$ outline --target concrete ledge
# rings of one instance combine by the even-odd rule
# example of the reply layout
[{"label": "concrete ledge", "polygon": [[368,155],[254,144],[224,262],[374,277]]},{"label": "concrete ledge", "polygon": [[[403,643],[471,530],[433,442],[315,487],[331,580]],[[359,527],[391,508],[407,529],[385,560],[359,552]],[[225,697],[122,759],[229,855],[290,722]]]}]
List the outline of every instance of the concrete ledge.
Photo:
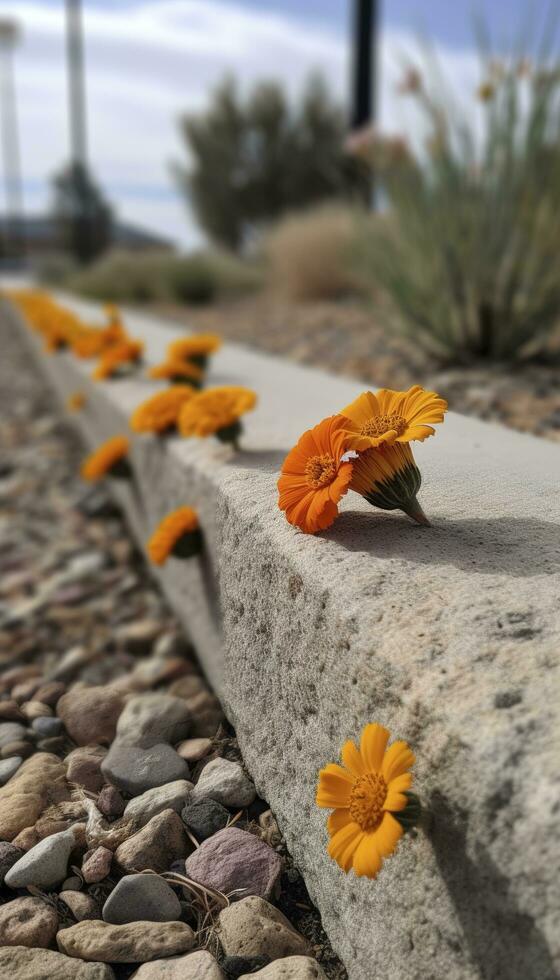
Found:
[{"label": "concrete ledge", "polygon": [[[166,564],[160,581],[190,636],[236,730],[244,755],[261,794],[268,799],[352,980],[424,980],[428,978],[550,980],[560,964],[560,893],[558,815],[560,811],[560,447],[451,413],[435,439],[414,449],[424,476],[421,503],[436,525],[431,530],[414,526],[406,518],[375,511],[354,494],[344,500],[342,517],[330,531],[311,539],[293,530],[277,509],[275,483],[282,458],[303,430],[350,401],[362,386],[229,345],[214,360],[210,382],[249,385],[259,393],[259,409],[248,418],[243,452],[234,457],[217,443],[135,436],[132,454],[135,483],[116,490],[139,543],[171,508],[188,502],[199,510],[208,548],[205,561]],[[317,770],[337,757],[341,743],[374,719],[411,742],[417,752],[416,789],[433,810],[432,831],[404,841],[375,883],[344,876],[326,855],[325,814],[313,804]],[[87,393],[86,409],[74,417],[89,447],[127,428],[130,411],[158,386],[146,380],[90,383],[91,365],[63,353],[48,358],[6,302],[1,313],[25,339],[61,400],[77,388]],[[131,333],[145,338],[150,361],[160,357],[172,334],[164,324],[130,312],[125,318]],[[59,297],[91,318],[92,306]]]}]

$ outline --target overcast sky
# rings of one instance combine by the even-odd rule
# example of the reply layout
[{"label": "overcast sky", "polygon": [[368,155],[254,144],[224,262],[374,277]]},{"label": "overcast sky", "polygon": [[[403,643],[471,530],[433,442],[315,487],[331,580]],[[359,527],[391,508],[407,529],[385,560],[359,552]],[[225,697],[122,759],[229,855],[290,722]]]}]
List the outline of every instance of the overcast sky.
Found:
[{"label": "overcast sky", "polygon": [[[84,0],[90,157],[92,168],[122,217],[189,246],[201,240],[194,223],[174,189],[169,174],[169,161],[185,156],[176,127],[180,113],[203,108],[210,90],[228,70],[245,85],[262,78],[278,78],[294,94],[312,68],[322,70],[340,101],[347,98],[349,21],[350,0]],[[22,40],[17,52],[16,77],[27,211],[38,212],[48,204],[49,178],[68,158],[63,0],[0,0],[0,16],[14,16],[22,26]],[[478,82],[478,68],[471,35],[473,0],[386,0],[382,18],[381,116],[384,127],[391,132],[408,131],[413,124],[406,106],[393,93],[405,52],[416,49],[415,35],[419,29],[437,41],[448,73],[459,90],[472,90]],[[511,26],[513,16],[529,9],[523,0],[488,0],[478,5],[499,36]],[[531,10],[543,9],[546,0],[532,0]]]}]

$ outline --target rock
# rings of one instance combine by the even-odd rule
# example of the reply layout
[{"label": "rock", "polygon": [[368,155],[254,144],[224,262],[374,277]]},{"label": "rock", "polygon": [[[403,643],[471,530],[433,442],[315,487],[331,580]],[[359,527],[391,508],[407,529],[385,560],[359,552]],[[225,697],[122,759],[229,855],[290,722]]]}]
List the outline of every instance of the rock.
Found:
[{"label": "rock", "polygon": [[115,980],[115,975],[111,967],[103,963],[86,963],[53,951],[41,949],[32,949],[21,946],[0,948],[0,976],[15,980]]},{"label": "rock", "polygon": [[101,764],[107,753],[103,747],[95,745],[90,745],[75,749],[66,757],[67,767],[67,780],[82,787],[92,793],[98,793],[106,782],[101,771]]},{"label": "rock", "polygon": [[34,827],[26,827],[13,840],[13,844],[24,852],[28,851],[38,843],[42,839],[38,834]]},{"label": "rock", "polygon": [[189,732],[191,721],[190,713],[182,699],[156,692],[138,695],[130,698],[119,719],[117,726],[117,738],[120,743],[147,748],[164,742],[174,744],[182,740]]},{"label": "rock", "polygon": [[60,735],[63,729],[63,723],[60,718],[54,717],[41,716],[34,719],[31,726],[36,733],[44,738],[54,737]]},{"label": "rock", "polygon": [[124,813],[125,818],[132,820],[137,827],[143,827],[153,817],[164,810],[171,809],[179,814],[182,809],[194,785],[186,780],[177,780],[159,787],[155,787],[132,799],[126,806]]},{"label": "rock", "polygon": [[274,850],[256,836],[236,827],[228,827],[210,837],[187,859],[185,867],[187,876],[207,886],[212,887],[228,895],[235,892],[231,899],[236,901],[249,895],[255,895],[264,898],[270,897],[281,874],[282,864],[280,857]]},{"label": "rock", "polygon": [[21,722],[24,720],[24,716],[19,707],[18,703],[14,700],[10,700],[6,701],[0,701],[0,722],[6,722],[10,721],[15,722]]},{"label": "rock", "polygon": [[13,756],[4,760],[0,761],[0,786],[5,785],[12,777],[16,773],[23,761],[22,756]]},{"label": "rock", "polygon": [[61,736],[56,736],[40,739],[37,743],[38,750],[62,756],[64,755],[67,748],[67,738],[66,734]]},{"label": "rock", "polygon": [[225,976],[214,957],[206,950],[201,950],[183,956],[153,961],[149,964],[141,966],[132,974],[130,980],[225,980]]},{"label": "rock", "polygon": [[7,745],[17,742],[27,740],[29,736],[29,732],[25,725],[15,722],[4,722],[0,724],[0,748],[3,748]]},{"label": "rock", "polygon": [[65,777],[65,768],[61,760],[52,754],[37,753],[22,764],[16,773],[4,787],[0,788],[0,839],[11,840],[25,828],[34,825],[42,812],[47,806],[69,799],[69,789]]},{"label": "rock", "polygon": [[238,956],[225,956],[222,961],[222,965],[228,976],[234,978],[238,978],[244,975],[251,975],[270,963],[270,957],[265,954],[261,954],[263,955],[250,957]]},{"label": "rock", "polygon": [[54,708],[60,697],[66,692],[66,685],[60,682],[55,681],[45,683],[35,691],[35,698],[39,701],[53,708]]},{"label": "rock", "polygon": [[122,744],[115,742],[111,747],[100,768],[106,779],[122,791],[132,796],[136,796],[143,793],[147,790],[179,779],[186,780],[190,775],[187,763],[167,744],[156,745],[150,748],[140,748],[136,746]]},{"label": "rock", "polygon": [[289,956],[276,960],[259,971],[248,974],[243,974],[238,980],[249,980],[253,977],[258,977],[264,980],[326,980],[326,975],[315,959],[305,956]]},{"label": "rock", "polygon": [[52,717],[52,709],[47,705],[36,700],[31,700],[21,705],[21,710],[25,717],[30,721],[42,718]]},{"label": "rock", "polygon": [[12,688],[12,697],[19,703],[21,708],[22,703],[27,701],[33,697],[40,684],[40,679],[36,677],[21,683]]},{"label": "rock", "polygon": [[202,842],[227,826],[231,816],[228,810],[219,803],[211,799],[207,798],[192,801],[188,800],[181,813],[182,820],[191,830],[198,842]]},{"label": "rock", "polygon": [[208,738],[187,739],[176,746],[177,753],[186,761],[190,763],[198,761],[206,756],[210,751],[212,747],[212,741]]},{"label": "rock", "polygon": [[88,919],[99,919],[100,915],[100,909],[98,904],[94,898],[89,894],[78,890],[64,889],[59,893],[59,898],[70,910],[77,921],[82,921]]},{"label": "rock", "polygon": [[186,952],[191,949],[195,941],[195,936],[191,927],[182,922],[153,923],[144,921],[119,925],[115,925],[100,921],[84,921],[66,929],[60,930],[57,936],[57,943],[60,950],[70,956],[88,961],[95,960],[103,962],[123,963],[148,962],[163,956],[167,957]]},{"label": "rock", "polygon": [[6,874],[15,863],[24,855],[25,851],[17,846],[4,841],[0,841],[0,885],[3,885]]},{"label": "rock", "polygon": [[118,628],[115,633],[115,638],[116,642],[130,653],[140,656],[150,653],[154,642],[160,634],[162,630],[162,623],[157,620],[146,619],[128,623]]},{"label": "rock", "polygon": [[166,810],[151,819],[143,828],[119,846],[115,853],[115,858],[120,868],[126,871],[152,870],[156,872],[167,871],[174,861],[184,857],[187,852],[187,838],[181,819],[174,810]]},{"label": "rock", "polygon": [[86,853],[84,857],[81,870],[84,881],[89,884],[101,881],[108,876],[112,864],[113,852],[103,846],[99,846]]},{"label": "rock", "polygon": [[69,890],[80,890],[82,883],[82,879],[76,875],[72,875],[65,879],[60,887],[60,891]]},{"label": "rock", "polygon": [[235,808],[243,808],[248,806],[254,801],[256,794],[254,785],[239,763],[220,758],[216,758],[208,763],[203,770],[191,795],[192,801],[208,797],[228,807]]},{"label": "rock", "polygon": [[137,874],[124,876],[118,883],[105,902],[102,913],[104,921],[114,924],[120,924],[138,921],[165,922],[178,920],[181,916],[182,910],[179,899],[171,887],[163,878],[150,874]]},{"label": "rock", "polygon": [[209,691],[204,681],[199,675],[193,674],[181,678],[174,682],[169,689],[169,693],[183,699],[192,716],[191,735],[199,737],[213,737],[224,719],[223,713],[218,699],[213,693]]},{"label": "rock", "polygon": [[87,663],[97,655],[94,651],[81,646],[75,646],[68,650],[50,671],[48,677],[49,683],[60,682],[65,684],[71,681]]},{"label": "rock", "polygon": [[28,741],[9,742],[3,746],[0,752],[1,759],[7,759],[17,757],[25,759],[32,755],[34,751],[34,746]]},{"label": "rock", "polygon": [[49,889],[63,881],[66,876],[69,857],[76,844],[73,827],[52,835],[42,840],[21,857],[11,868],[5,876],[5,884],[12,888],[22,888],[32,885],[39,888]]},{"label": "rock", "polygon": [[24,897],[15,899],[0,906],[0,934],[2,946],[18,946],[48,948],[54,940],[58,927],[58,916],[53,907],[41,899],[33,897]]},{"label": "rock", "polygon": [[192,653],[192,649],[180,632],[168,632],[159,636],[154,645],[152,653],[152,658],[176,658],[185,659]]},{"label": "rock", "polygon": [[57,714],[62,720],[69,735],[80,746],[111,743],[115,737],[117,721],[123,709],[124,699],[109,686],[100,685],[93,687],[73,688],[61,697],[57,704]]},{"label": "rock", "polygon": [[226,955],[256,956],[266,953],[272,960],[290,956],[308,956],[311,951],[309,944],[291,925],[282,913],[261,897],[250,896],[222,910],[219,917],[220,940]]},{"label": "rock", "polygon": [[105,816],[109,818],[119,818],[124,812],[126,804],[119,790],[115,787],[110,785],[105,785],[100,792],[96,804],[99,811]]}]

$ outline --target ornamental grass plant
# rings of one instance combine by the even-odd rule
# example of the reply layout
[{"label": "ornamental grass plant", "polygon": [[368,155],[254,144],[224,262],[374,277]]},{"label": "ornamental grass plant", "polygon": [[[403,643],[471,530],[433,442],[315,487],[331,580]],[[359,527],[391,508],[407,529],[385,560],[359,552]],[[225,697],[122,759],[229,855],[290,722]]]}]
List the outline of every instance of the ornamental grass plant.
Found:
[{"label": "ornamental grass plant", "polygon": [[433,66],[422,73],[412,66],[407,74],[416,84],[402,87],[401,93],[414,100],[424,123],[424,146],[396,154],[387,151],[388,141],[372,139],[369,159],[374,163],[391,207],[387,220],[371,226],[367,262],[376,282],[389,297],[386,313],[412,339],[443,360],[462,364],[480,360],[516,360],[540,348],[560,318],[560,69],[543,43],[533,65],[519,54],[500,62],[484,54],[479,87],[454,100],[448,78],[436,80]]}]

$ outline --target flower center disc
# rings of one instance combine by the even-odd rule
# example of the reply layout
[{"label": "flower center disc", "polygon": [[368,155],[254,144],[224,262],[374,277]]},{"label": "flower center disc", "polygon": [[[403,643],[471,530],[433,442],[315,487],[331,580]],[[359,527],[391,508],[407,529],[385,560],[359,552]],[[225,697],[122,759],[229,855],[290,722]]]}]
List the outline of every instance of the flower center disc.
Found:
[{"label": "flower center disc", "polygon": [[365,422],[361,429],[361,434],[365,436],[375,437],[380,436],[389,431],[396,431],[399,437],[405,431],[407,423],[405,418],[398,414],[393,414],[389,415],[378,415],[373,417]]},{"label": "flower center disc", "polygon": [[387,787],[384,779],[379,773],[369,773],[357,779],[351,791],[349,809],[351,818],[365,831],[373,829],[381,818],[383,806],[387,796]]},{"label": "flower center disc", "polygon": [[310,486],[316,489],[326,485],[332,482],[336,475],[336,468],[334,460],[329,454],[312,457],[308,459],[305,470],[307,482]]}]

